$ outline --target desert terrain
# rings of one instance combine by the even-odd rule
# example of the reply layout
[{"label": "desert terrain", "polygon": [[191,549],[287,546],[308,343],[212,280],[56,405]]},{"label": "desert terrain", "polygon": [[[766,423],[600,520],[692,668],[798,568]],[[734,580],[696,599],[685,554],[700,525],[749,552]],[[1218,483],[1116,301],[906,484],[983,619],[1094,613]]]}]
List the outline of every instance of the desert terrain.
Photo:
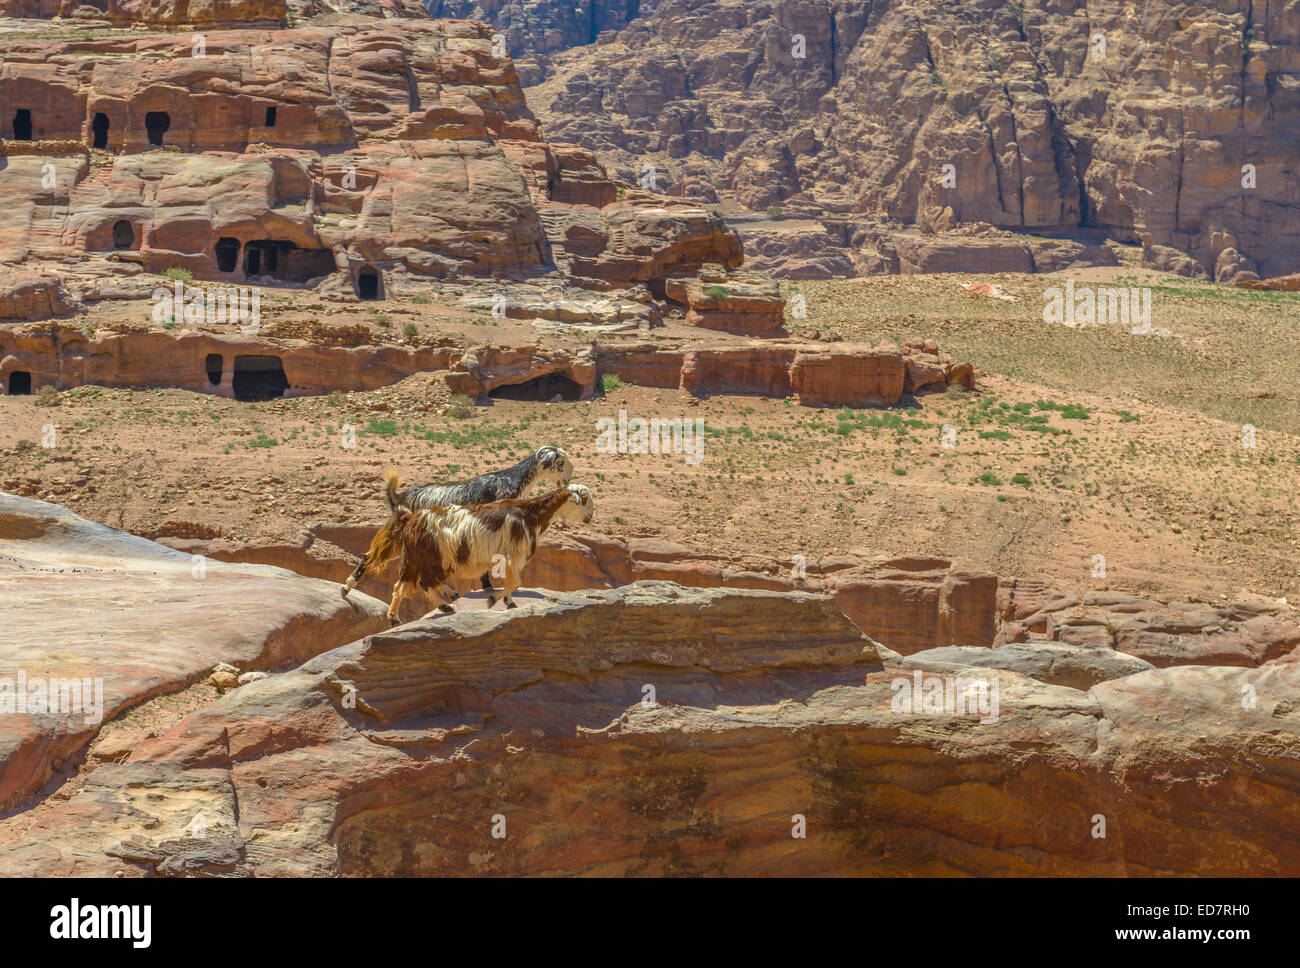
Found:
[{"label": "desert terrain", "polygon": [[[1300,485],[1300,223],[1294,186],[1297,22],[1292,8],[946,3],[603,2],[232,0],[184,9],[150,0],[0,0],[0,401],[0,876],[1272,876],[1298,873]],[[389,622],[396,563],[372,569],[346,601],[340,587],[389,516],[384,473],[414,484],[459,482],[524,461],[559,447],[596,503],[591,520],[539,532],[514,609],[490,608],[475,573],[448,578],[463,595],[449,616],[412,600]],[[612,430],[641,420],[670,427],[649,453]],[[944,702],[898,702],[924,681],[945,686]],[[84,685],[83,702],[55,709],[60,688]]]},{"label": "desert terrain", "polygon": [[[785,400],[638,387],[611,375],[593,400],[549,403],[496,399],[487,406],[452,406],[411,379],[377,391],[244,403],[174,389],[134,390],[87,387],[63,392],[49,408],[36,397],[4,397],[0,481],[9,492],[62,503],[95,520],[152,538],[221,538],[275,544],[319,521],[382,523],[381,472],[392,466],[411,482],[456,480],[509,465],[548,442],[564,448],[601,497],[600,533],[621,538],[658,538],[691,548],[788,562],[795,553],[817,558],[850,552],[960,557],[997,574],[1038,575],[1058,585],[1217,601],[1243,590],[1295,599],[1297,592],[1295,497],[1300,465],[1300,393],[1294,387],[1299,297],[1137,272],[1092,270],[1072,277],[1104,285],[1148,285],[1156,291],[1155,323],[1167,321],[1173,336],[1135,336],[1120,327],[1070,328],[1041,321],[1042,293],[1055,277],[947,275],[785,284],[807,298],[807,317],[786,321],[792,334],[822,330],[872,344],[924,336],[981,367],[978,390],[923,394],[886,411],[795,407]],[[486,342],[529,341],[530,326],[397,299],[376,313],[298,308],[311,297],[281,297],[269,317],[371,327],[377,338],[399,340],[398,327]],[[598,453],[597,420],[633,415],[702,418],[707,433],[705,459],[692,465],[683,456]],[[973,280],[995,285],[1018,302],[981,297],[963,288]],[[59,447],[39,447],[43,426],[57,427]],[[1108,560],[1105,580],[1090,575],[1096,553]],[[357,428],[355,449],[341,446],[343,425]],[[1242,445],[1245,425],[1255,426],[1254,447]],[[943,427],[955,427],[954,447],[943,446]],[[1259,344],[1272,347],[1263,358],[1246,359]]]}]

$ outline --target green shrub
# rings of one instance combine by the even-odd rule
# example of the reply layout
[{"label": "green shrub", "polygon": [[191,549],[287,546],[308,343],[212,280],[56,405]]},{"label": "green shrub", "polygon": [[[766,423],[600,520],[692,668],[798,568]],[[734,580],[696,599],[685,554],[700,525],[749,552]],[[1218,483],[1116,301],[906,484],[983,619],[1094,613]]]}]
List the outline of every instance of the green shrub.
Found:
[{"label": "green shrub", "polygon": [[165,270],[164,276],[171,279],[181,281],[184,283],[189,283],[193,281],[193,273],[189,270],[182,267],[173,266]]},{"label": "green shrub", "polygon": [[469,396],[465,394],[455,394],[450,399],[447,411],[448,415],[456,419],[464,419],[472,415],[474,411],[474,400]]}]

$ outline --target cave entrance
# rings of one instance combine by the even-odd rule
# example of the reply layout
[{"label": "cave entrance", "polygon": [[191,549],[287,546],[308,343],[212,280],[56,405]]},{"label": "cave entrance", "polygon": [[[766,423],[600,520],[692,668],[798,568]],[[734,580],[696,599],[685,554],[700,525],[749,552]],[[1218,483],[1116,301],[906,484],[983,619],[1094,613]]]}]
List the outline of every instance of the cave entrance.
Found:
[{"label": "cave entrance", "polygon": [[92,146],[97,149],[106,149],[108,141],[108,134],[110,123],[107,115],[101,112],[95,114],[92,124],[92,131],[93,135]]},{"label": "cave entrance", "polygon": [[265,355],[237,355],[234,359],[232,386],[236,400],[243,402],[259,402],[281,397],[289,387],[280,357]]},{"label": "cave entrance", "polygon": [[265,127],[275,127],[277,116],[277,108],[273,106],[267,108],[265,114]]},{"label": "cave entrance", "polygon": [[33,127],[30,109],[17,109],[12,125],[13,139],[21,141],[33,141]]},{"label": "cave entrance", "polygon": [[358,273],[357,282],[357,289],[359,300],[380,300],[380,277],[376,270],[369,268],[364,268]]},{"label": "cave entrance", "polygon": [[237,239],[229,237],[221,237],[215,245],[215,253],[218,269],[223,272],[233,272],[237,266],[240,244]]},{"label": "cave entrance", "polygon": [[119,220],[114,224],[113,231],[113,244],[115,249],[131,249],[134,245],[134,229],[130,221],[126,220]]},{"label": "cave entrance", "polygon": [[32,377],[30,372],[26,371],[12,371],[9,377],[8,390],[9,395],[30,395],[32,391]]},{"label": "cave entrance", "polygon": [[250,241],[245,247],[245,273],[250,276],[264,274],[275,275],[278,269],[279,251],[277,244],[273,242],[257,241]]},{"label": "cave entrance", "polygon": [[254,240],[244,244],[244,268],[247,276],[268,275],[275,279],[293,282],[304,282],[332,273],[336,267],[333,253],[327,249],[300,248],[288,241],[274,240]]},{"label": "cave entrance", "polygon": [[170,119],[168,113],[155,111],[146,113],[145,125],[149,144],[162,147],[164,134],[170,129]]},{"label": "cave entrance", "polygon": [[220,385],[223,372],[223,355],[214,353],[206,355],[205,362],[205,370],[208,380],[211,385]]},{"label": "cave entrance", "polygon": [[502,385],[489,392],[489,398],[523,401],[546,402],[552,401],[558,394],[563,401],[575,401],[580,398],[583,386],[561,372],[547,374],[519,383]]}]

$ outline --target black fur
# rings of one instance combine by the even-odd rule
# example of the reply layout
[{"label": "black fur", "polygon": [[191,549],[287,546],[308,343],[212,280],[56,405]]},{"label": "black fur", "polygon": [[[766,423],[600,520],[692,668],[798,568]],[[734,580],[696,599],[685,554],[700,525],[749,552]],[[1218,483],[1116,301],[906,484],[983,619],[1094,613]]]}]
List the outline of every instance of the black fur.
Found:
[{"label": "black fur", "polygon": [[509,468],[485,474],[466,481],[450,484],[431,484],[406,488],[397,495],[397,503],[389,502],[394,515],[401,508],[413,510],[447,504],[474,505],[522,497],[536,477],[541,466],[549,466],[558,454],[555,448],[541,448],[542,459],[535,453]]}]

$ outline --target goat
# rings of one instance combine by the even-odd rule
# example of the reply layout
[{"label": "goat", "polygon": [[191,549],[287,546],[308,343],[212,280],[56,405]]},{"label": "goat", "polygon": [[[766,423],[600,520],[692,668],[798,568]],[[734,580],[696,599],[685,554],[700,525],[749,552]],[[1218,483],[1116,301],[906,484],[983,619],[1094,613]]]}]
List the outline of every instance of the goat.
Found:
[{"label": "goat", "polygon": [[[442,485],[431,484],[405,488],[399,474],[391,468],[385,472],[386,500],[394,518],[403,512],[448,505],[470,506],[523,497],[533,484],[552,482],[565,486],[572,478],[573,463],[566,453],[557,447],[547,445],[540,448],[532,455],[509,468],[488,473],[463,482]],[[345,599],[374,562],[367,551],[343,587],[342,595]],[[493,591],[489,573],[485,572],[480,578],[483,589],[491,595]]]},{"label": "goat", "polygon": [[398,609],[405,596],[423,591],[439,596],[438,608],[445,613],[455,612],[447,601],[459,598],[448,580],[481,575],[499,561],[506,565],[503,592],[489,594],[488,608],[503,600],[507,609],[516,607],[511,595],[519,586],[521,572],[536,551],[537,541],[556,517],[587,523],[594,513],[594,499],[586,485],[570,484],[533,499],[509,499],[476,506],[444,505],[396,514],[375,536],[366,557],[380,568],[401,554],[401,566],[388,611],[390,622],[398,624]]}]

